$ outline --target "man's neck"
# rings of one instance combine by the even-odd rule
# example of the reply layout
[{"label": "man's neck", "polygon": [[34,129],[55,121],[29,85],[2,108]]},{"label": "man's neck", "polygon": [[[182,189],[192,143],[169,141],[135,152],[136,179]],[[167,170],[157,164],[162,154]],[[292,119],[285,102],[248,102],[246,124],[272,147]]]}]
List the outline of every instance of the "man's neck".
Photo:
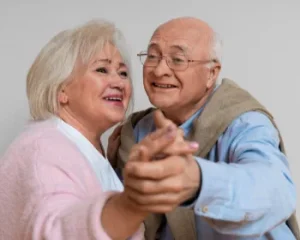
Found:
[{"label": "man's neck", "polygon": [[198,111],[204,106],[208,99],[211,95],[214,90],[212,87],[203,97],[202,97],[200,101],[199,101],[191,107],[190,108],[186,107],[183,107],[175,109],[162,109],[163,112],[166,118],[170,119],[172,121],[177,125],[179,126],[185,122],[190,118]]}]

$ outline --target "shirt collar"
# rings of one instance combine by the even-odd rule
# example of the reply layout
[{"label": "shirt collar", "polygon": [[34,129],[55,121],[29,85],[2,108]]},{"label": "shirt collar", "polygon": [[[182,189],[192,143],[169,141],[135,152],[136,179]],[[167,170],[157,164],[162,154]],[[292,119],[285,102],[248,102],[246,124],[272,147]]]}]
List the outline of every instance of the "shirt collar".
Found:
[{"label": "shirt collar", "polygon": [[220,85],[216,85],[213,91],[210,95],[205,104],[187,120],[182,124],[179,126],[184,132],[184,136],[186,137],[190,130],[192,126],[193,121],[200,115],[208,101],[209,101],[210,98],[219,86]]}]

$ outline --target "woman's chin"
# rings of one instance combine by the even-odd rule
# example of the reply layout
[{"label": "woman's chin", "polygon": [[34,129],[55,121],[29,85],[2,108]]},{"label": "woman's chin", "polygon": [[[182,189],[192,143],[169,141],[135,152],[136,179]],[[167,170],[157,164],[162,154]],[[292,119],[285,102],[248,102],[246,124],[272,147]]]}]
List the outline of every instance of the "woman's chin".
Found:
[{"label": "woman's chin", "polygon": [[117,124],[121,122],[125,119],[125,114],[114,114],[114,116],[112,116],[111,115],[110,120],[113,125]]}]

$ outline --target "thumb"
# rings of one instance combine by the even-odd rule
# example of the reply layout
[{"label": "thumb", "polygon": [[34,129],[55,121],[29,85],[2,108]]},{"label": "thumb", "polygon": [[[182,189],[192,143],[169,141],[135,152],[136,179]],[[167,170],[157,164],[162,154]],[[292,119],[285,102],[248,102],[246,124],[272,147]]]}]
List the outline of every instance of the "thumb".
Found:
[{"label": "thumb", "polygon": [[154,111],[154,116],[153,114],[154,119],[154,123],[155,123],[157,129],[166,127],[167,126],[173,123],[172,122],[172,121],[166,118],[161,110],[158,109]]}]

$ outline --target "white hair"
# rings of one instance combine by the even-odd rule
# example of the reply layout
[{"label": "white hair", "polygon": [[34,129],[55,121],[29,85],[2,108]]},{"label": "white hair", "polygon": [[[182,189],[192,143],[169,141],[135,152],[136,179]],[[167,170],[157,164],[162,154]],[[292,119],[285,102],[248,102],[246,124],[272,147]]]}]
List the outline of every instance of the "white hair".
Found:
[{"label": "white hair", "polygon": [[[222,61],[222,41],[218,33],[214,32],[210,40],[210,44],[209,44],[210,49],[208,55],[209,53],[209,58],[213,60],[217,60],[221,65]],[[210,63],[206,64],[206,67],[209,68],[213,67],[215,63],[213,62],[208,62]]]},{"label": "white hair", "polygon": [[211,56],[212,58],[218,60],[221,64],[222,60],[222,50],[223,44],[221,39],[218,33],[214,32],[213,35],[212,43],[211,48],[212,48],[211,51]]},{"label": "white hair", "polygon": [[78,27],[60,32],[47,43],[41,50],[31,67],[27,75],[27,96],[31,115],[34,120],[41,120],[46,119],[53,115],[57,114],[59,106],[57,98],[58,93],[63,83],[72,79],[75,74],[78,74],[77,67],[79,67],[81,73],[87,66],[96,53],[102,50],[103,46],[108,42],[112,44],[119,50],[124,62],[128,66],[130,80],[131,78],[131,71],[129,54],[126,50],[125,40],[120,30],[116,28],[113,24],[105,20],[92,20]]}]

